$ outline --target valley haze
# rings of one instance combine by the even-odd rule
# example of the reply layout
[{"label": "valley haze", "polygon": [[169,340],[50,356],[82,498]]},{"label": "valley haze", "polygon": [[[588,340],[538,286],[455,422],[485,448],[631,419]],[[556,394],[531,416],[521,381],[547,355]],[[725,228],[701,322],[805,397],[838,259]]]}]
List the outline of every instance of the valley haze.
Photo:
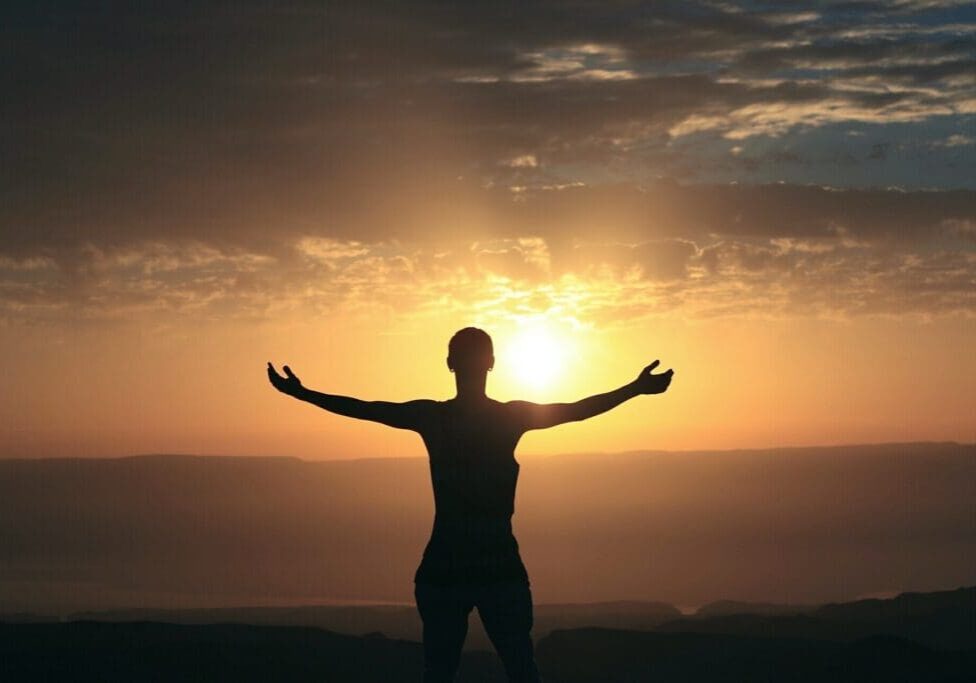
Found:
[{"label": "valley haze", "polygon": [[[538,604],[615,601],[661,601],[694,607],[721,600],[810,605],[976,584],[976,446],[951,442],[751,450],[590,454],[523,458],[514,524]],[[377,603],[412,605],[412,577],[429,534],[433,511],[427,462],[420,458],[308,461],[287,457],[154,455],[106,459],[0,459],[0,611],[63,615],[76,611],[140,607],[170,608]]]}]

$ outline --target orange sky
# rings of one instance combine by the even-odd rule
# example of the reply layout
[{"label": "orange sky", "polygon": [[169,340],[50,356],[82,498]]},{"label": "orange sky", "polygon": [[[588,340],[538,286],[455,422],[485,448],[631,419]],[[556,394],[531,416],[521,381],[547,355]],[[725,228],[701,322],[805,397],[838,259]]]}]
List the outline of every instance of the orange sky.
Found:
[{"label": "orange sky", "polygon": [[[760,3],[674,3],[637,12],[610,3],[546,4],[501,13],[489,5],[414,2],[255,8],[196,2],[174,10],[141,4],[115,10],[36,8],[9,18],[13,38],[1,48],[14,68],[3,74],[0,227],[0,457],[105,456],[153,452],[280,454],[327,458],[422,454],[418,438],[333,417],[275,394],[264,377],[265,362],[287,363],[315,390],[388,400],[451,396],[451,377],[444,367],[447,339],[459,327],[478,324],[494,336],[500,360],[488,388],[495,397],[563,401],[618,387],[656,357],[677,372],[667,395],[636,400],[592,422],[525,436],[522,453],[706,448],[924,440],[976,441],[976,155],[971,9],[955,3],[899,3],[889,11],[846,5],[794,13]],[[531,377],[520,341],[527,328],[549,340],[550,377]]]},{"label": "orange sky", "polygon": [[[264,362],[288,363],[306,385],[320,391],[387,400],[451,397],[453,378],[444,366],[447,339],[460,325],[481,324],[494,336],[498,363],[489,379],[488,392],[498,399],[571,400],[620,386],[656,357],[677,371],[671,389],[663,396],[641,397],[592,421],[529,434],[520,443],[520,454],[643,449],[697,449],[924,440],[974,441],[976,356],[962,352],[976,340],[974,320],[754,318],[692,320],[663,316],[600,326],[550,311],[520,320],[503,306],[481,309],[474,302],[458,312],[337,309],[326,316],[250,322],[157,319],[62,327],[8,329],[3,338],[6,390],[0,400],[0,451],[5,456],[113,456],[137,453],[276,454],[321,459],[423,454],[418,436],[336,416],[276,393],[265,380]],[[520,329],[546,330],[556,362],[549,380],[540,384],[517,363]]]}]

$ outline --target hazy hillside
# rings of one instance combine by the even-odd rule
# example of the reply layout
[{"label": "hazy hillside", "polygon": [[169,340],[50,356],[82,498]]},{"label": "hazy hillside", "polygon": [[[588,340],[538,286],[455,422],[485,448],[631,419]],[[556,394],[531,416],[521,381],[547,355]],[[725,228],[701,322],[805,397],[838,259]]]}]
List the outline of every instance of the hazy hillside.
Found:
[{"label": "hazy hillside", "polygon": [[[692,607],[721,599],[801,604],[847,600],[881,591],[930,590],[976,582],[976,448],[970,444],[900,445],[720,452],[600,454],[527,459],[523,463],[515,525],[538,603],[660,599]],[[134,606],[175,607],[314,604],[357,599],[412,604],[412,577],[431,526],[432,504],[426,462],[417,459],[308,462],[287,458],[151,456],[104,460],[0,460],[0,611],[64,612]]]}]

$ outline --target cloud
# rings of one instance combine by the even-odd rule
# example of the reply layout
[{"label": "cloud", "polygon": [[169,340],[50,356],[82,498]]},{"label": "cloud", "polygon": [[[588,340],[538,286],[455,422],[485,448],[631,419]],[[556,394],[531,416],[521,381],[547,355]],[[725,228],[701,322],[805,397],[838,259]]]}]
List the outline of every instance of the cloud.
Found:
[{"label": "cloud", "polygon": [[294,247],[300,254],[311,261],[323,264],[333,270],[338,267],[340,263],[345,262],[367,255],[369,251],[366,245],[356,241],[344,242],[326,237],[305,237],[298,240]]},{"label": "cloud", "polygon": [[963,134],[953,134],[942,140],[933,141],[932,145],[938,147],[954,147],[971,146],[976,144],[976,138]]},{"label": "cloud", "polygon": [[399,316],[424,315],[433,301],[460,311],[497,307],[496,316],[515,315],[526,302],[577,320],[622,322],[648,316],[936,315],[976,313],[976,257],[971,226],[976,220],[976,191],[842,190],[810,186],[683,185],[667,182],[647,186],[617,185],[528,190],[515,196],[499,187],[462,195],[477,208],[455,207],[456,213],[479,217],[478,230],[447,232],[438,240],[414,223],[427,215],[385,214],[374,207],[346,216],[353,239],[320,225],[317,232],[282,232],[263,249],[254,246],[252,234],[222,234],[212,242],[134,238],[125,244],[42,245],[0,258],[0,302],[6,324],[67,320],[114,320],[165,315],[178,318],[213,317],[261,319],[284,314],[379,306]]},{"label": "cloud", "polygon": [[581,180],[612,163],[664,175],[677,175],[680,162],[665,163],[670,137],[711,131],[737,140],[847,122],[924,125],[937,117],[973,115],[973,25],[948,11],[945,17],[924,14],[945,5],[929,3],[823,5],[814,19],[785,5],[759,9],[745,3],[541,3],[502,10],[495,3],[472,2],[450,7],[430,2],[322,8],[313,3],[289,2],[263,8],[205,3],[163,12],[137,3],[109,15],[95,8],[38,6],[11,16],[1,54],[19,68],[0,75],[6,103],[1,116],[3,209],[0,219],[3,229],[57,234],[57,223],[70,223],[76,236],[133,231],[136,223],[195,236],[225,217],[206,215],[208,207],[242,203],[241,214],[272,216],[284,206],[311,204],[323,187],[343,192],[388,174],[489,175],[496,159],[547,158],[564,173],[563,182]]},{"label": "cloud", "polygon": [[[701,2],[544,2],[500,8],[495,2],[415,3],[229,5],[206,3],[165,10],[138,3],[110,11],[49,3],[20,8],[8,17],[0,57],[19,67],[0,74],[0,303],[4,321],[125,318],[158,314],[262,317],[280,311],[360,305],[369,300],[399,311],[420,310],[431,300],[457,306],[534,301],[593,316],[689,315],[897,311],[894,296],[905,296],[904,312],[972,312],[972,302],[962,287],[971,265],[976,147],[968,134],[976,108],[972,16],[954,2],[825,3],[800,11],[787,3]],[[744,175],[780,183],[732,185]],[[904,181],[904,190],[884,188],[892,176]]]},{"label": "cloud", "polygon": [[531,154],[522,154],[524,155],[519,155],[503,162],[503,164],[512,168],[537,168],[539,165],[538,161],[535,155]]}]

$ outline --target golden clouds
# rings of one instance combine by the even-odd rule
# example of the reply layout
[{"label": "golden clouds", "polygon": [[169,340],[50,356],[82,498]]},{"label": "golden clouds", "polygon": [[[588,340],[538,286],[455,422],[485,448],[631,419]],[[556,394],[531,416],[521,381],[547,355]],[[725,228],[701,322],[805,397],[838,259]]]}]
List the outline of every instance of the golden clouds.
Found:
[{"label": "golden clouds", "polygon": [[[542,312],[585,323],[624,324],[652,316],[704,317],[729,316],[974,315],[972,227],[976,201],[971,191],[909,192],[894,190],[846,190],[778,185],[756,187],[659,185],[651,186],[586,186],[560,190],[535,188],[513,199],[509,193],[489,188],[478,195],[442,196],[445,204],[454,199],[453,216],[477,213],[480,223],[411,238],[416,218],[405,217],[400,229],[364,228],[378,216],[373,209],[349,216],[343,229],[291,230],[262,245],[228,235],[217,240],[135,239],[119,244],[49,247],[0,261],[0,299],[7,324],[148,317],[250,319],[361,309],[382,310],[402,319],[434,315],[445,310],[473,313],[493,309],[499,318]],[[345,236],[355,226],[364,226],[358,239]]]}]

